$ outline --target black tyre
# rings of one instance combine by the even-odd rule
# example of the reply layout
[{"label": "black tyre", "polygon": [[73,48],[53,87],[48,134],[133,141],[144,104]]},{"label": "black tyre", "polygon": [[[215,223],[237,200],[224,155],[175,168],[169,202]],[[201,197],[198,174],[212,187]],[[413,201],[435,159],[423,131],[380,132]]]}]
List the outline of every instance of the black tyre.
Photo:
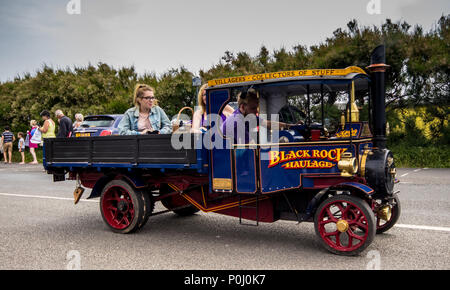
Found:
[{"label": "black tyre", "polygon": [[140,225],[139,224],[139,229],[143,227],[144,227],[148,220],[154,209],[154,203],[153,198],[151,194],[147,192],[142,192],[142,195],[144,203],[144,216]]},{"label": "black tyre", "polygon": [[357,255],[369,246],[373,240],[376,232],[376,227],[375,216],[367,202],[358,197],[344,194],[340,194],[326,199],[320,205],[316,212],[314,221],[316,234],[320,239],[323,246],[332,253],[349,256],[352,255]]}]

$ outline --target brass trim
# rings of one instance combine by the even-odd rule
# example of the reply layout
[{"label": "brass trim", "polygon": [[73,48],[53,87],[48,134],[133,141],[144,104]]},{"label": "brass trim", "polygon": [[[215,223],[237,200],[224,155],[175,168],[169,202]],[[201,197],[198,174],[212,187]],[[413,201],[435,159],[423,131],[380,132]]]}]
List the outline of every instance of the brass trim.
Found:
[{"label": "brass trim", "polygon": [[342,233],[347,231],[349,229],[349,225],[347,221],[342,219],[336,222],[336,227],[338,231]]},{"label": "brass trim", "polygon": [[[350,115],[352,123],[357,122],[359,122],[359,110],[356,103],[355,98],[355,92],[354,81],[352,81],[351,96],[350,102],[350,106],[347,110],[347,120],[349,123],[350,119]],[[342,117],[341,120],[342,122]]]},{"label": "brass trim", "polygon": [[339,170],[341,171],[341,176],[344,177],[350,177],[357,173],[359,165],[356,159],[351,152],[344,152],[342,155],[340,160],[339,160],[337,165]]},{"label": "brass trim", "polygon": [[385,205],[377,211],[378,217],[386,221],[389,221],[391,219],[392,215],[392,210],[390,205]]},{"label": "brass trim", "polygon": [[232,179],[226,178],[213,178],[213,190],[232,190],[233,188],[232,183]]},{"label": "brass trim", "polygon": [[361,177],[365,177],[366,164],[367,158],[369,154],[370,150],[366,149],[363,152],[361,159],[360,169],[360,173]]}]

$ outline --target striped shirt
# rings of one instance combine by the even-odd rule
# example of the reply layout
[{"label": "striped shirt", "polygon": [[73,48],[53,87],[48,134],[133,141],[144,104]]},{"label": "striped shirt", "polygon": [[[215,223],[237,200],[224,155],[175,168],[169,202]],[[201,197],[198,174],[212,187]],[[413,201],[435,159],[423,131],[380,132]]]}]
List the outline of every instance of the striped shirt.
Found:
[{"label": "striped shirt", "polygon": [[6,131],[4,132],[3,132],[2,136],[4,137],[4,141],[2,142],[7,143],[13,142],[13,138],[14,134],[12,132]]}]

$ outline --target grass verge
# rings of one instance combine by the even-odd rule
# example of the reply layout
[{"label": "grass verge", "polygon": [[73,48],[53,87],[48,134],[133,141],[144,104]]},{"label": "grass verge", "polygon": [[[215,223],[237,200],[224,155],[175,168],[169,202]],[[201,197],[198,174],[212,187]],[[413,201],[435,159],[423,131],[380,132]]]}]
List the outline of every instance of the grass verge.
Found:
[{"label": "grass verge", "polygon": [[396,168],[450,168],[450,146],[444,145],[416,146],[409,146],[405,144],[390,144],[389,149],[393,152]]}]

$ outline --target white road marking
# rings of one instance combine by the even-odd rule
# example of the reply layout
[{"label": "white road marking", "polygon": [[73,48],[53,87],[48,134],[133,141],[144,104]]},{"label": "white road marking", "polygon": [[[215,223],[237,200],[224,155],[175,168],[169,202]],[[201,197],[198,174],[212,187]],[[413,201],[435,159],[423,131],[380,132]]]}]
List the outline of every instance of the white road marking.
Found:
[{"label": "white road marking", "polygon": [[[396,223],[395,227],[412,229],[421,230],[428,230],[441,231],[450,232],[450,227],[443,227],[431,226],[419,225],[397,224]],[[47,199],[62,200],[73,201],[73,199],[72,198],[68,198],[49,196],[28,195],[20,194],[0,193],[0,196],[18,197],[31,198]],[[92,202],[97,203],[100,201],[98,200],[94,200],[80,199],[80,201],[87,202]],[[285,221],[284,222],[292,223],[295,221]]]},{"label": "white road marking", "polygon": [[[73,201],[73,198],[68,198],[49,196],[30,195],[19,194],[1,193],[0,192],[0,196],[22,197],[27,198],[33,198],[46,199],[65,200]],[[80,201],[89,202],[93,202],[97,203],[99,202],[98,200],[94,200],[80,199]]]},{"label": "white road marking", "polygon": [[398,224],[395,225],[395,227],[404,228],[414,229],[425,230],[443,231],[450,232],[450,227],[440,227],[432,226],[416,225]]},{"label": "white road marking", "polygon": [[415,173],[420,171],[422,170],[426,170],[429,168],[420,168],[416,169],[412,171],[402,174],[400,177],[404,177],[413,172]]}]

